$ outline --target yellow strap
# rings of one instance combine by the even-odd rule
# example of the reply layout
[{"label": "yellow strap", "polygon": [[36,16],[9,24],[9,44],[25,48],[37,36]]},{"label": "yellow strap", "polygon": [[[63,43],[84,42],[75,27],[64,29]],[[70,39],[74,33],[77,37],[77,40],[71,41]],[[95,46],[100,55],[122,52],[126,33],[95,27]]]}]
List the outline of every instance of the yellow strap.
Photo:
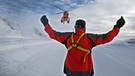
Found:
[{"label": "yellow strap", "polygon": [[73,37],[74,33],[72,33],[71,37],[72,45],[68,47],[68,51],[74,47],[77,47],[77,45],[80,40],[84,35],[84,33],[82,34],[81,35],[78,39],[76,43],[74,45],[74,41]]},{"label": "yellow strap", "polygon": [[[90,55],[90,50],[84,48],[79,46],[77,46],[78,49],[87,53],[85,55],[84,57],[83,62],[84,64],[86,62],[86,58],[89,53]],[[74,47],[72,45],[68,47],[68,51],[72,49]]]},{"label": "yellow strap", "polygon": [[82,47],[78,46],[77,48],[80,50],[84,51],[85,53],[86,51],[85,57],[84,55],[83,63],[87,62],[86,61],[86,57],[89,53],[90,55],[90,50],[86,49]]},{"label": "yellow strap", "polygon": [[72,33],[71,38],[73,44],[74,42],[74,41],[73,37],[74,33]]},{"label": "yellow strap", "polygon": [[77,41],[77,43],[76,41],[77,45],[80,40],[84,35],[84,33],[82,34],[81,35]]},{"label": "yellow strap", "polygon": [[81,50],[85,52],[91,51],[82,47],[78,46],[77,48],[80,50]]},{"label": "yellow strap", "polygon": [[[76,43],[77,43],[77,45],[80,40],[85,34],[84,32],[82,35],[81,33],[81,37],[80,35]],[[74,42],[74,41],[73,37],[74,33],[72,33],[71,38],[73,44]]]},{"label": "yellow strap", "polygon": [[87,51],[87,52],[84,57],[83,62],[84,64],[86,61],[86,57],[89,53],[90,55],[90,51]]},{"label": "yellow strap", "polygon": [[86,61],[86,57],[89,53],[90,55],[90,50],[89,50],[77,45],[82,37],[84,36],[84,33],[82,34],[81,35],[78,39],[76,43],[74,43],[74,41],[73,37],[74,33],[73,32],[71,36],[72,46],[71,44],[68,48],[68,51],[72,49],[74,46],[74,48],[78,48],[78,49],[83,51],[86,52],[85,57],[84,55],[83,63],[87,62]]},{"label": "yellow strap", "polygon": [[[91,51],[80,46],[75,47],[78,48],[78,49],[83,51],[86,52]],[[72,49],[74,47],[72,45],[68,47],[68,51]]]},{"label": "yellow strap", "polygon": [[66,49],[68,49],[68,51],[72,49],[74,47],[70,46]]}]

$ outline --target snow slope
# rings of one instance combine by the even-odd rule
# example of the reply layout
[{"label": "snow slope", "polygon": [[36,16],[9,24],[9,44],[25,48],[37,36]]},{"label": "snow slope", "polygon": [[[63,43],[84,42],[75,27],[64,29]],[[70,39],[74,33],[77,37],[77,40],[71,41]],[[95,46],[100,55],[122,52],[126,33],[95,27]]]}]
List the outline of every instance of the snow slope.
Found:
[{"label": "snow slope", "polygon": [[20,32],[19,34],[18,30],[20,26],[9,21],[5,19],[0,16],[0,35],[1,37],[10,36],[14,36],[12,35],[16,36],[14,35],[20,35]]},{"label": "snow slope", "polygon": [[[66,51],[67,53],[65,46],[53,40],[49,39],[44,36],[37,35],[41,37],[42,38],[35,38],[28,36],[30,37],[25,36],[21,34],[22,31],[15,30],[9,27],[7,23],[7,21],[0,19],[0,24],[2,24],[5,26],[0,25],[1,29],[0,27],[0,76],[65,76],[63,73],[63,68],[64,60],[66,56]],[[93,49],[92,56],[93,54],[93,59],[95,74],[94,76],[134,76],[135,74],[135,45],[128,42],[134,42],[134,38],[133,41],[129,40],[121,41],[117,41],[103,45],[98,46],[94,48]],[[12,25],[16,28],[19,26],[17,26]],[[10,33],[6,31],[10,30]],[[13,37],[9,37],[9,35],[11,36]],[[33,32],[33,30],[30,31]]]}]

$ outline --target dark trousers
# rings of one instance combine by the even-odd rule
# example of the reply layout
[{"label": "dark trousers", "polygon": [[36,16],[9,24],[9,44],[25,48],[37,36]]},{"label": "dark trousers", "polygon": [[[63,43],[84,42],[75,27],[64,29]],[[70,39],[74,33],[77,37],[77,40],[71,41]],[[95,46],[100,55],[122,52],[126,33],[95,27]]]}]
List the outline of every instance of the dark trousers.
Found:
[{"label": "dark trousers", "polygon": [[83,72],[76,72],[69,69],[65,67],[64,68],[64,73],[68,76],[93,76],[94,74],[94,70],[93,69],[89,71]]}]

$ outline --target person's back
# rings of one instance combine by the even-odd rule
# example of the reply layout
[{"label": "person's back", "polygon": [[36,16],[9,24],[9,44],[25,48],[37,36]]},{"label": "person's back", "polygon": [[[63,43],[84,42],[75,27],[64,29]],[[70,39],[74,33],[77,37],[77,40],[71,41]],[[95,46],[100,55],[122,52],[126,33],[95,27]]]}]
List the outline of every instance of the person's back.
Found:
[{"label": "person's back", "polygon": [[73,32],[58,32],[52,29],[52,28],[48,23],[48,18],[47,20],[46,16],[42,16],[41,19],[41,21],[45,27],[45,30],[51,38],[56,40],[61,43],[65,45],[68,51],[67,54],[64,67],[64,73],[68,75],[66,76],[92,76],[94,74],[93,69],[91,50],[94,46],[102,44],[109,42],[119,33],[119,29],[125,24],[125,22],[123,18],[122,16],[121,19],[118,20],[116,24],[112,30],[105,34],[98,34],[100,35],[96,34],[86,33],[85,32],[86,27],[85,26],[86,24],[84,20],[80,20],[80,19],[76,21],[75,26],[75,33]]}]

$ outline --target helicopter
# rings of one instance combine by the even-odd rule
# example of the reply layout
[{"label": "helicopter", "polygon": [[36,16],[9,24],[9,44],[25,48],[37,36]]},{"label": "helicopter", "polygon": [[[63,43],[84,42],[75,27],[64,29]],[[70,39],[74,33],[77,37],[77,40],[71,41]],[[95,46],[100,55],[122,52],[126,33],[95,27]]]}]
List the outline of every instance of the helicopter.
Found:
[{"label": "helicopter", "polygon": [[61,19],[61,23],[65,23],[67,21],[68,24],[70,20],[68,11],[64,11],[63,16]]},{"label": "helicopter", "polygon": [[63,13],[63,15],[61,19],[61,23],[65,24],[63,23],[67,22],[68,24],[70,21],[69,15],[68,11],[66,11],[59,7],[55,5],[54,4],[55,7],[65,12],[60,12],[55,14],[58,14]]}]

